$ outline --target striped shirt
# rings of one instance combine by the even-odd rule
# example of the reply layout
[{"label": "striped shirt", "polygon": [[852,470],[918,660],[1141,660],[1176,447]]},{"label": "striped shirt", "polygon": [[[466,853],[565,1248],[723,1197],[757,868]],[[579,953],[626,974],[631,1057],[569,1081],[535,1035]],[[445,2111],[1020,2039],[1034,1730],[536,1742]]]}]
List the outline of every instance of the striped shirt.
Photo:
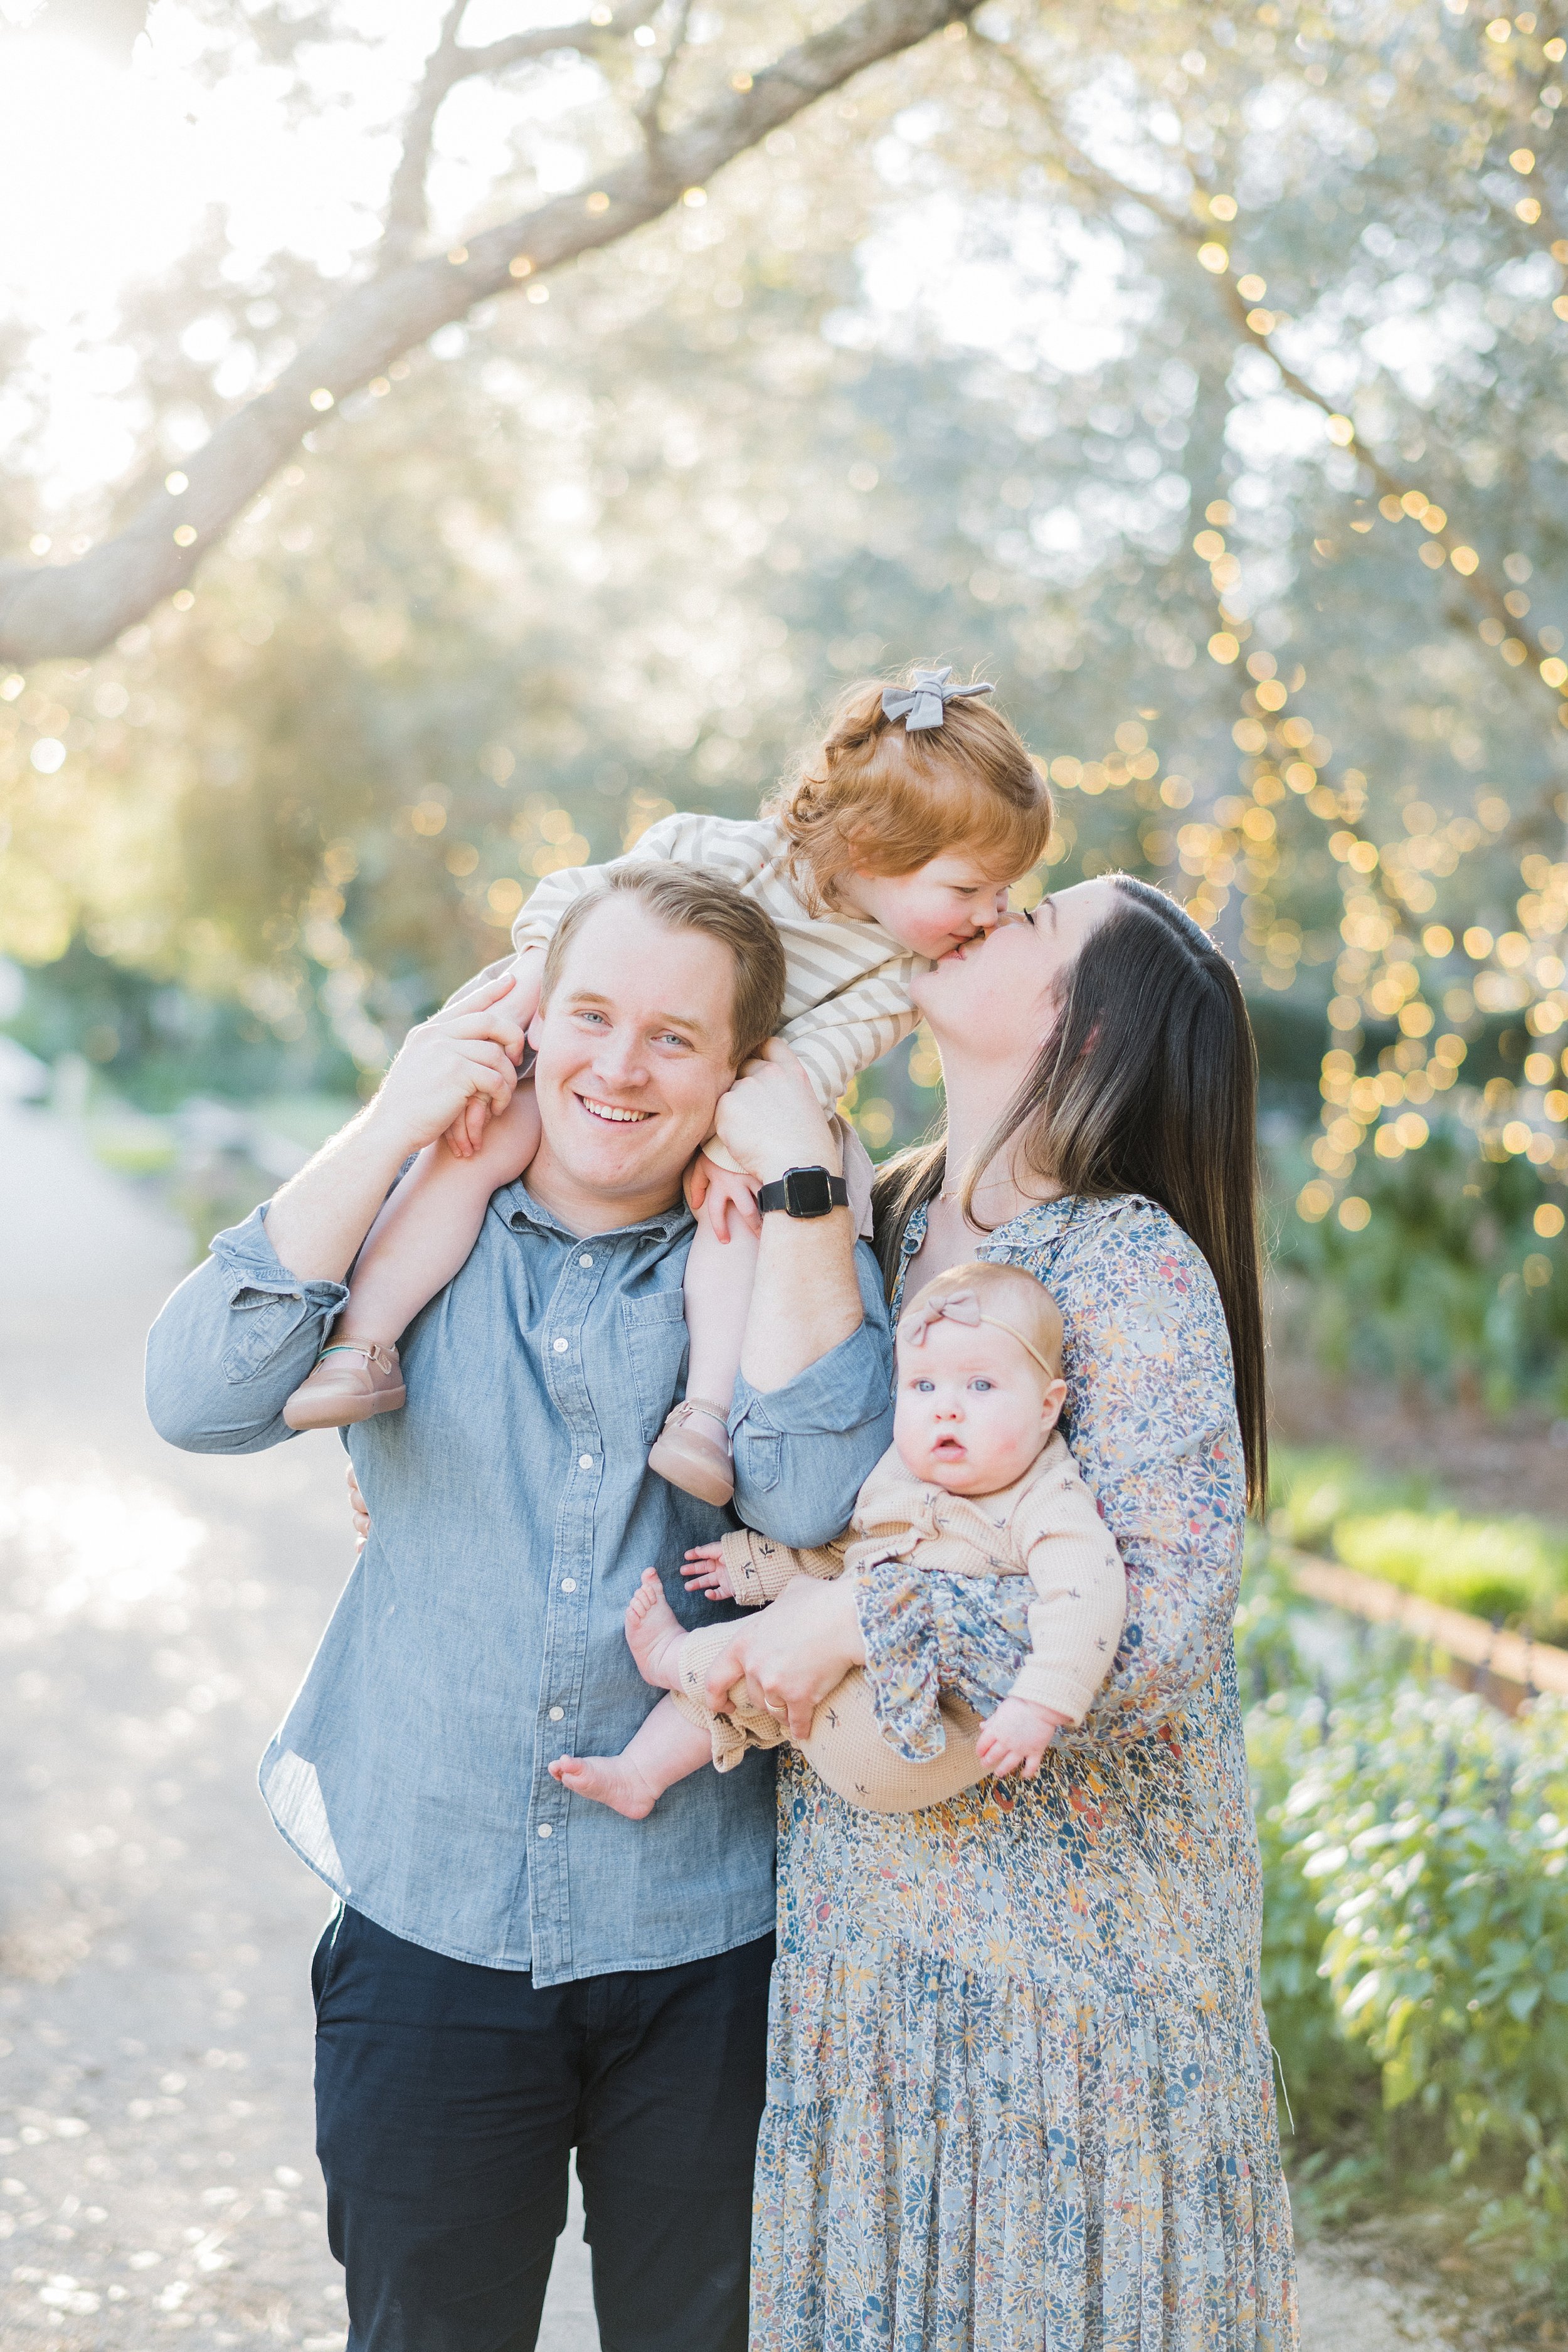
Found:
[{"label": "striped shirt", "polygon": [[911,1033],[919,1019],[910,1002],[910,982],[924,961],[899,945],[879,924],[861,917],[809,914],[785,866],[787,845],[778,824],[766,819],[742,821],[700,814],[675,814],[650,825],[627,855],[609,865],[566,869],[541,880],[513,924],[516,949],[547,947],[566,906],[595,887],[606,874],[643,860],[661,858],[708,869],[732,882],[772,917],[782,940],[786,966],[784,1016],[779,1034],[805,1066],[820,1103],[830,1114],[852,1079]]}]

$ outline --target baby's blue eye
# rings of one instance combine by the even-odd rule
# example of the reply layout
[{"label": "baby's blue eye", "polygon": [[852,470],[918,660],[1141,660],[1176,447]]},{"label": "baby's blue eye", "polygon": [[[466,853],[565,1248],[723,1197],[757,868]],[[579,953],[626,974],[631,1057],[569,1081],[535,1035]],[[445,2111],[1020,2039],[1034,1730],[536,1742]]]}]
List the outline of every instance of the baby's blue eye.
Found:
[{"label": "baby's blue eye", "polygon": [[995,1385],[988,1380],[982,1378],[978,1378],[971,1383],[972,1388],[983,1391],[988,1391]]},{"label": "baby's blue eye", "polygon": [[933,1391],[934,1385],[930,1380],[918,1380],[914,1384],[917,1392],[927,1393]]}]

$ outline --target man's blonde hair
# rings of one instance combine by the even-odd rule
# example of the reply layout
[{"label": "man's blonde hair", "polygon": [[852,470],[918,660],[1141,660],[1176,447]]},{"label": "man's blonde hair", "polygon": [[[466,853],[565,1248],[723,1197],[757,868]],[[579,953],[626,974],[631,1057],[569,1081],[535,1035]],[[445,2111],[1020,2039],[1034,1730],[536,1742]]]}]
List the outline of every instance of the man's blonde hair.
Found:
[{"label": "man's blonde hair", "polygon": [[737,1069],[776,1033],[782,1020],[786,983],[785,960],[778,931],[768,913],[729,881],[698,868],[649,859],[614,867],[594,889],[573,900],[563,911],[547,950],[541,980],[540,1003],[547,1003],[559,980],[573,939],[595,910],[618,898],[634,898],[668,929],[696,932],[713,939],[730,950],[735,969],[731,1020],[733,1066]]},{"label": "man's blonde hair", "polygon": [[1039,862],[1050,837],[1052,807],[1048,788],[1016,730],[998,709],[978,697],[947,701],[941,726],[912,731],[881,709],[885,687],[912,679],[912,667],[904,680],[863,680],[847,688],[833,708],[822,737],[809,749],[768,809],[786,837],[791,873],[811,913],[842,909],[841,881],[853,869],[881,877],[908,875],[943,853],[968,852],[999,882],[1016,880]]}]

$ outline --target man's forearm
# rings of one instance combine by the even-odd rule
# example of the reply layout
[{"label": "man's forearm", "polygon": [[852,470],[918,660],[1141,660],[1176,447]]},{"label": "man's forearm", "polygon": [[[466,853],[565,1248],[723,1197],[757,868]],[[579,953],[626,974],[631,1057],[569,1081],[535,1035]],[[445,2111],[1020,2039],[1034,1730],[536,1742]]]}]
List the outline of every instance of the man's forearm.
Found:
[{"label": "man's forearm", "polygon": [[303,1281],[342,1281],[388,1194],[407,1155],[404,1141],[381,1130],[368,1108],[331,1140],[279,1192],[267,1211],[268,1235],[281,1264]]},{"label": "man's forearm", "polygon": [[742,1373],[760,1395],[781,1388],[837,1347],[858,1328],[864,1317],[855,1263],[855,1236],[848,1210],[839,1209],[824,1218],[804,1220],[775,1213],[765,1216],[752,1304],[742,1347]]}]

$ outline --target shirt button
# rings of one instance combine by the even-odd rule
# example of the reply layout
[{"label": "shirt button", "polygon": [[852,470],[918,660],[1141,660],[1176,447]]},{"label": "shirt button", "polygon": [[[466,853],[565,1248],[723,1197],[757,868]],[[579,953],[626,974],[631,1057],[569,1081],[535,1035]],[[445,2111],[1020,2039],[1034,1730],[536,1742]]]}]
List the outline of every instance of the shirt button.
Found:
[{"label": "shirt button", "polygon": [[542,1839],[549,1839],[552,1834],[552,1825],[547,1822],[538,1825],[538,1836]]},{"label": "shirt button", "polygon": [[582,1254],[579,1258],[578,1264],[583,1269],[591,1268],[594,1263],[591,1254]]},{"label": "shirt button", "polygon": [[594,1465],[594,1457],[590,1454],[584,1454],[578,1457],[578,1467],[584,1470],[591,1469]]},{"label": "shirt button", "polygon": [[548,1710],[549,1719],[552,1721],[559,1721],[563,1719],[563,1708],[558,1706],[554,1706]]},{"label": "shirt button", "polygon": [[557,1337],[553,1342],[553,1350],[557,1353],[563,1353],[567,1351],[569,1344],[568,1340],[563,1337]]},{"label": "shirt button", "polygon": [[570,1592],[574,1591],[577,1589],[576,1579],[566,1577],[561,1580],[561,1588],[563,1591]]}]

